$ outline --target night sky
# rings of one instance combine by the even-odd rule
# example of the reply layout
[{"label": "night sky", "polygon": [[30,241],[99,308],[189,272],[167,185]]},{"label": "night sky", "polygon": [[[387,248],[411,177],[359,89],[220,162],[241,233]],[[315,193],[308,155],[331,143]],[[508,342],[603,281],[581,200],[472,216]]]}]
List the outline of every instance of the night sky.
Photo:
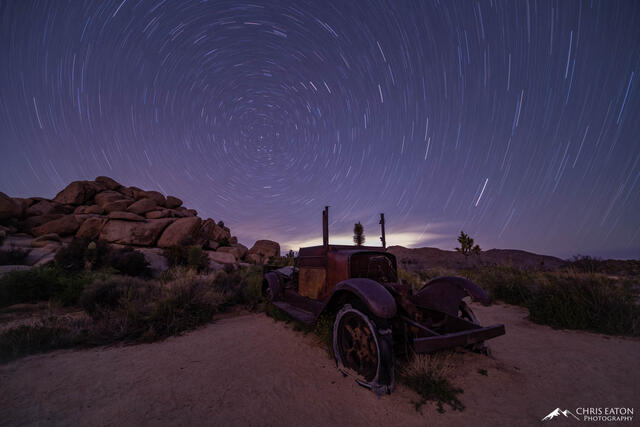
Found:
[{"label": "night sky", "polygon": [[356,1],[280,1],[258,2],[169,0],[51,1],[0,1],[0,190],[14,197],[53,196],[71,181],[107,174],[122,183],[178,196],[201,216],[224,221],[245,245],[264,237],[279,241],[284,249],[321,241],[321,209],[330,204],[331,242],[349,242],[354,222],[362,221],[369,244],[379,244],[378,214],[386,213],[388,245],[454,247],[461,228],[484,248],[513,248],[566,257],[580,253],[605,257],[640,257],[640,2],[636,1]]}]

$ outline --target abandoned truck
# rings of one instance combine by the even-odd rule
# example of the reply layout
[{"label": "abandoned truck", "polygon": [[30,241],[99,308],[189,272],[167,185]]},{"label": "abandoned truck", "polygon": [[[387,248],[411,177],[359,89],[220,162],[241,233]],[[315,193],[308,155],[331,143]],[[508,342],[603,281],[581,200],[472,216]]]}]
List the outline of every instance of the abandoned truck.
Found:
[{"label": "abandoned truck", "polygon": [[428,282],[416,292],[398,279],[396,257],[386,251],[384,217],[381,213],[382,247],[330,245],[328,241],[328,206],[323,213],[323,246],[300,248],[295,265],[282,268],[265,267],[263,291],[271,303],[300,322],[311,325],[324,314],[333,317],[333,352],[338,369],[344,374],[353,376],[359,384],[379,394],[390,393],[394,386],[393,354],[428,353],[461,345],[483,351],[484,341],[505,334],[504,324],[482,327],[464,298],[468,296],[486,304],[489,300],[485,291],[470,281],[459,277],[439,277]]}]

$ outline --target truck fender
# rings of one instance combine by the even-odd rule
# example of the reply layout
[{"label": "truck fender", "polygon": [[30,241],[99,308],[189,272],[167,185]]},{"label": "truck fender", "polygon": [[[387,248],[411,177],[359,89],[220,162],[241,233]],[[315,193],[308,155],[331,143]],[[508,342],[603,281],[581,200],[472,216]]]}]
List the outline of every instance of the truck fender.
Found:
[{"label": "truck fender", "polygon": [[460,302],[465,296],[469,295],[481,302],[487,304],[489,301],[489,296],[484,290],[474,283],[469,280],[460,277],[446,276],[442,276],[434,279],[426,283],[412,298],[413,302],[421,306],[441,311],[456,316],[459,308]]},{"label": "truck fender", "polygon": [[394,298],[384,286],[373,280],[365,278],[353,278],[340,282],[334,287],[329,304],[337,299],[339,295],[344,295],[344,293],[348,293],[352,294],[364,303],[371,313],[376,316],[381,318],[388,319],[394,317],[397,311],[396,303]]},{"label": "truck fender", "polygon": [[263,292],[272,300],[277,299],[282,291],[281,280],[276,272],[270,272],[264,275],[263,286]]}]

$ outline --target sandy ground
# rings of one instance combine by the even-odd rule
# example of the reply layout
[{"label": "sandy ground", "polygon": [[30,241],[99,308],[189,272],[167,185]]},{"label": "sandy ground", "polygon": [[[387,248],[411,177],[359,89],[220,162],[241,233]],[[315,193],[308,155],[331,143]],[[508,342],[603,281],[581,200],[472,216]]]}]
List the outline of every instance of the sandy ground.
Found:
[{"label": "sandy ground", "polygon": [[[476,306],[475,310],[484,324],[505,323],[508,334],[491,341],[492,357],[464,352],[456,355],[454,384],[465,389],[461,399],[467,408],[462,413],[446,407],[445,414],[438,414],[434,405],[425,405],[419,413],[411,404],[418,396],[400,385],[392,395],[379,398],[338,373],[332,361],[311,335],[304,335],[261,314],[248,314],[223,319],[196,331],[155,344],[72,351],[62,351],[25,358],[0,367],[0,425],[238,425],[261,426],[371,425],[489,426],[540,425],[540,419],[557,407],[574,411],[575,407],[635,406],[636,419],[627,425],[638,425],[640,386],[640,341],[574,331],[560,331],[526,321],[526,310],[515,306],[496,305],[489,307]],[[553,425],[577,425],[578,421],[554,420]],[[487,377],[477,372],[486,368]]]}]

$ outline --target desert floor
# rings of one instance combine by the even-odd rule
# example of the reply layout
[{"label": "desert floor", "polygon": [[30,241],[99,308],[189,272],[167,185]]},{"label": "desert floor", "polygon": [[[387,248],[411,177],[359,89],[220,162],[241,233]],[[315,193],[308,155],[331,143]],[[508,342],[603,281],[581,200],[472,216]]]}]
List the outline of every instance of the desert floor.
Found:
[{"label": "desert floor", "polygon": [[[311,334],[305,335],[261,314],[246,314],[225,318],[196,331],[158,343],[74,351],[61,351],[25,358],[0,367],[0,425],[248,425],[252,426],[379,425],[462,425],[466,426],[539,425],[541,418],[557,407],[574,411],[576,407],[636,406],[633,425],[640,420],[638,404],[640,393],[640,341],[583,332],[556,330],[528,322],[525,309],[506,305],[476,306],[475,310],[483,324],[505,323],[508,334],[491,341],[492,357],[462,351],[454,356],[454,385],[465,389],[460,398],[467,408],[460,413],[445,406],[446,413],[440,415],[433,404],[424,405],[418,413],[412,403],[418,396],[401,385],[392,395],[379,398],[338,373],[328,355]],[[578,425],[577,421],[554,419],[552,425]],[[478,369],[486,369],[488,376],[480,375]]]}]

